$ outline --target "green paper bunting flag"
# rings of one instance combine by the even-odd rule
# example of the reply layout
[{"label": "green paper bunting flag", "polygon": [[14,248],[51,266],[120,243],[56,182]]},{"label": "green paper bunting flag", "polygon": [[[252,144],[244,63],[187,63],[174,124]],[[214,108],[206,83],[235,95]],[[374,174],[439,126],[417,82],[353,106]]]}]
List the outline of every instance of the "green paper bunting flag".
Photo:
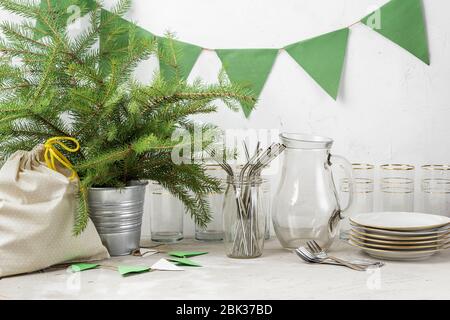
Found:
[{"label": "green paper bunting flag", "polygon": [[168,255],[175,257],[182,258],[187,258],[192,257],[209,254],[206,252],[200,251],[202,252],[196,251],[170,251],[172,252],[168,252]]},{"label": "green paper bunting flag", "polygon": [[134,32],[134,36],[142,43],[147,42],[154,41],[155,36],[151,33],[131,22],[106,10],[102,9],[101,14],[101,23],[103,27],[100,33],[100,51],[104,58],[101,63],[100,69],[105,73],[109,72],[111,60],[120,58],[127,55],[129,42],[130,32]]},{"label": "green paper bunting flag", "polygon": [[[421,0],[392,0],[378,10],[364,18],[361,22],[372,28],[372,29],[400,46],[424,62],[429,65],[430,61],[427,37],[426,33],[425,22]],[[379,21],[373,21],[376,14]]]},{"label": "green paper bunting flag", "polygon": [[[230,81],[250,89],[255,96],[259,97],[270,73],[278,53],[278,49],[218,49],[216,52],[222,62],[224,69],[227,74]],[[249,117],[254,107],[254,103],[249,105],[243,105],[243,110],[246,117]]]},{"label": "green paper bunting flag", "polygon": [[179,263],[177,264],[181,265],[196,267],[200,267],[202,266],[198,263],[194,261],[187,258],[181,258],[171,257],[173,258],[168,258],[169,261]]},{"label": "green paper bunting flag", "polygon": [[160,72],[162,77],[167,80],[174,79],[186,80],[192,70],[202,51],[202,48],[191,44],[175,40],[171,38],[159,37],[158,39]]},{"label": "green paper bunting flag", "polygon": [[118,268],[118,272],[123,276],[128,276],[128,275],[144,273],[151,271],[149,267],[133,266],[119,266]]},{"label": "green paper bunting flag", "polygon": [[[82,16],[95,9],[96,7],[96,0],[41,0],[40,4],[40,8],[43,12],[47,12],[53,9],[53,10],[57,12],[63,11],[66,13],[64,15],[60,15],[59,19],[57,22],[58,25],[67,25],[75,21],[77,18]],[[43,37],[49,31],[42,19],[36,21],[36,28],[42,31],[35,34],[35,38],[38,40]]]},{"label": "green paper bunting flag", "polygon": [[98,264],[82,263],[78,263],[80,264],[75,264],[71,265],[71,268],[73,272],[80,272],[84,271],[98,268],[99,266]]},{"label": "green paper bunting flag", "polygon": [[333,98],[337,99],[347,47],[349,33],[349,29],[345,28],[310,39],[290,45],[284,48],[294,60]]}]

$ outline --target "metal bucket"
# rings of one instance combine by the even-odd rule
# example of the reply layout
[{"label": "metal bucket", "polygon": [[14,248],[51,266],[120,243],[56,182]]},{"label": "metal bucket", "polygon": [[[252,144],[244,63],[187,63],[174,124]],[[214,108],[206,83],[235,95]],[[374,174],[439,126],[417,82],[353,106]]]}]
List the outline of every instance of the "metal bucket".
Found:
[{"label": "metal bucket", "polygon": [[89,200],[90,216],[100,236],[103,243],[108,250],[111,256],[121,256],[128,255],[140,246],[141,230],[145,196],[145,192],[148,182],[139,182],[137,181],[124,188],[93,188],[89,189]]}]

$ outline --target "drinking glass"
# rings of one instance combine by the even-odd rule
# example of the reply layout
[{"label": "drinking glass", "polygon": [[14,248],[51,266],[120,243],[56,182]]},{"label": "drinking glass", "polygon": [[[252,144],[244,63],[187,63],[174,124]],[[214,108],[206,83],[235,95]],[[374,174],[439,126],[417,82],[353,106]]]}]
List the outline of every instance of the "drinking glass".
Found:
[{"label": "drinking glass", "polygon": [[[224,236],[223,227],[223,213],[222,215],[224,192],[218,193],[212,193],[208,195],[208,200],[210,207],[212,221],[205,227],[201,227],[196,225],[195,239],[203,241],[222,241]],[[224,181],[225,177],[225,173],[219,165],[206,165],[206,173],[210,176],[218,179]]]},{"label": "drinking glass", "polygon": [[262,200],[263,191],[262,190],[262,180],[257,178],[246,179],[240,181],[230,178],[227,181],[227,189],[225,193],[224,204],[224,225],[225,237],[224,239],[227,256],[233,258],[247,259],[261,256],[263,251],[264,243],[266,220],[266,210]]},{"label": "drinking glass", "polygon": [[[341,228],[341,238],[346,240],[351,227],[348,219],[355,215],[363,213],[369,213],[374,211],[374,178],[375,166],[371,164],[366,164],[358,163],[356,164],[352,164],[353,178],[353,187],[354,189],[353,202],[348,211],[347,217],[344,221]],[[341,193],[343,194],[343,198],[348,198],[348,194],[350,189],[349,179],[341,179]]]},{"label": "drinking glass", "polygon": [[424,212],[433,214],[442,215],[450,217],[450,165],[424,165],[422,168],[422,184],[423,204]]},{"label": "drinking glass", "polygon": [[262,187],[263,199],[262,199],[266,214],[265,238],[265,240],[269,240],[271,235],[271,231],[272,217],[271,213],[272,209],[271,192],[271,184],[269,179],[264,179],[262,182]]},{"label": "drinking glass", "polygon": [[184,207],[181,201],[172,195],[159,184],[155,183],[152,188],[151,197],[150,223],[151,225],[151,239],[156,242],[171,243],[179,241],[183,239],[183,225]]},{"label": "drinking glass", "polygon": [[387,164],[381,166],[381,182],[382,204],[382,211],[409,212],[414,212],[414,193],[415,189],[414,185],[415,177],[415,167],[407,164]]}]

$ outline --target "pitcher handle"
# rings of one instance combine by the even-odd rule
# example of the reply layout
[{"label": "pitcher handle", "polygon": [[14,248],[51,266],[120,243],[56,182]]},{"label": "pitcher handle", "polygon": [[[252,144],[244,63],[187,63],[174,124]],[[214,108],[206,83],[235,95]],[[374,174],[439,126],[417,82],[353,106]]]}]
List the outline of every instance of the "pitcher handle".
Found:
[{"label": "pitcher handle", "polygon": [[341,156],[337,155],[330,155],[329,162],[330,165],[339,164],[339,165],[343,170],[348,180],[348,194],[349,192],[348,202],[345,208],[341,209],[341,219],[345,219],[344,213],[349,209],[353,202],[354,195],[353,172],[353,168],[351,163],[345,158]]}]

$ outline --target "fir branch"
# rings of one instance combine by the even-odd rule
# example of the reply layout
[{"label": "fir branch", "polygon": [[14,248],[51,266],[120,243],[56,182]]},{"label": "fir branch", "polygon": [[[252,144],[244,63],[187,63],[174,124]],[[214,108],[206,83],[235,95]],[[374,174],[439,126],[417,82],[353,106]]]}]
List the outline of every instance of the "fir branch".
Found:
[{"label": "fir branch", "polygon": [[97,166],[109,164],[117,161],[122,160],[132,153],[133,151],[131,147],[119,148],[121,149],[111,151],[105,154],[102,154],[96,157],[87,160],[75,166],[76,171],[82,171],[88,169],[97,167]]},{"label": "fir branch", "polygon": [[89,214],[88,191],[88,186],[84,183],[80,183],[79,191],[77,196],[78,202],[77,213],[75,217],[75,223],[73,231],[74,236],[79,236],[86,228],[88,224],[89,220]]},{"label": "fir branch", "polygon": [[[0,0],[0,6],[14,13],[41,22],[35,26],[28,21],[15,24],[3,23],[4,33],[0,40],[0,154],[5,157],[18,150],[28,150],[52,136],[66,136],[78,139],[81,145],[80,153],[66,155],[74,166],[80,178],[78,197],[79,203],[75,217],[74,234],[78,235],[85,229],[89,221],[89,187],[124,187],[132,180],[153,180],[159,182],[183,202],[187,210],[199,224],[203,225],[209,221],[209,210],[205,195],[220,191],[220,183],[205,174],[205,169],[198,165],[177,165],[172,162],[171,155],[172,149],[179,144],[171,140],[173,133],[183,127],[193,133],[195,124],[190,119],[191,115],[216,111],[215,100],[219,99],[233,109],[236,103],[254,103],[255,99],[242,88],[225,82],[210,86],[197,81],[190,85],[182,80],[165,79],[157,75],[151,85],[136,84],[132,74],[139,62],[153,54],[157,54],[174,68],[178,68],[178,52],[173,56],[176,46],[169,44],[167,52],[159,52],[154,40],[144,41],[138,37],[139,28],[115,26],[114,15],[122,16],[131,7],[131,0],[121,0],[105,20],[101,15],[102,9],[98,2],[89,18],[90,26],[80,35],[70,39],[67,34],[64,18],[66,14],[63,6],[55,8],[49,3],[41,8],[28,0]],[[97,40],[107,41],[114,45],[123,34],[127,35],[127,46],[111,52],[103,52],[95,47]],[[104,70],[100,67],[106,58],[111,65],[110,70]],[[213,126],[201,126],[202,133]],[[203,146],[210,142],[210,138],[203,140]],[[21,61],[20,66],[13,66],[16,60]],[[193,140],[186,147],[193,149]],[[105,37],[104,30],[110,30]]]}]

